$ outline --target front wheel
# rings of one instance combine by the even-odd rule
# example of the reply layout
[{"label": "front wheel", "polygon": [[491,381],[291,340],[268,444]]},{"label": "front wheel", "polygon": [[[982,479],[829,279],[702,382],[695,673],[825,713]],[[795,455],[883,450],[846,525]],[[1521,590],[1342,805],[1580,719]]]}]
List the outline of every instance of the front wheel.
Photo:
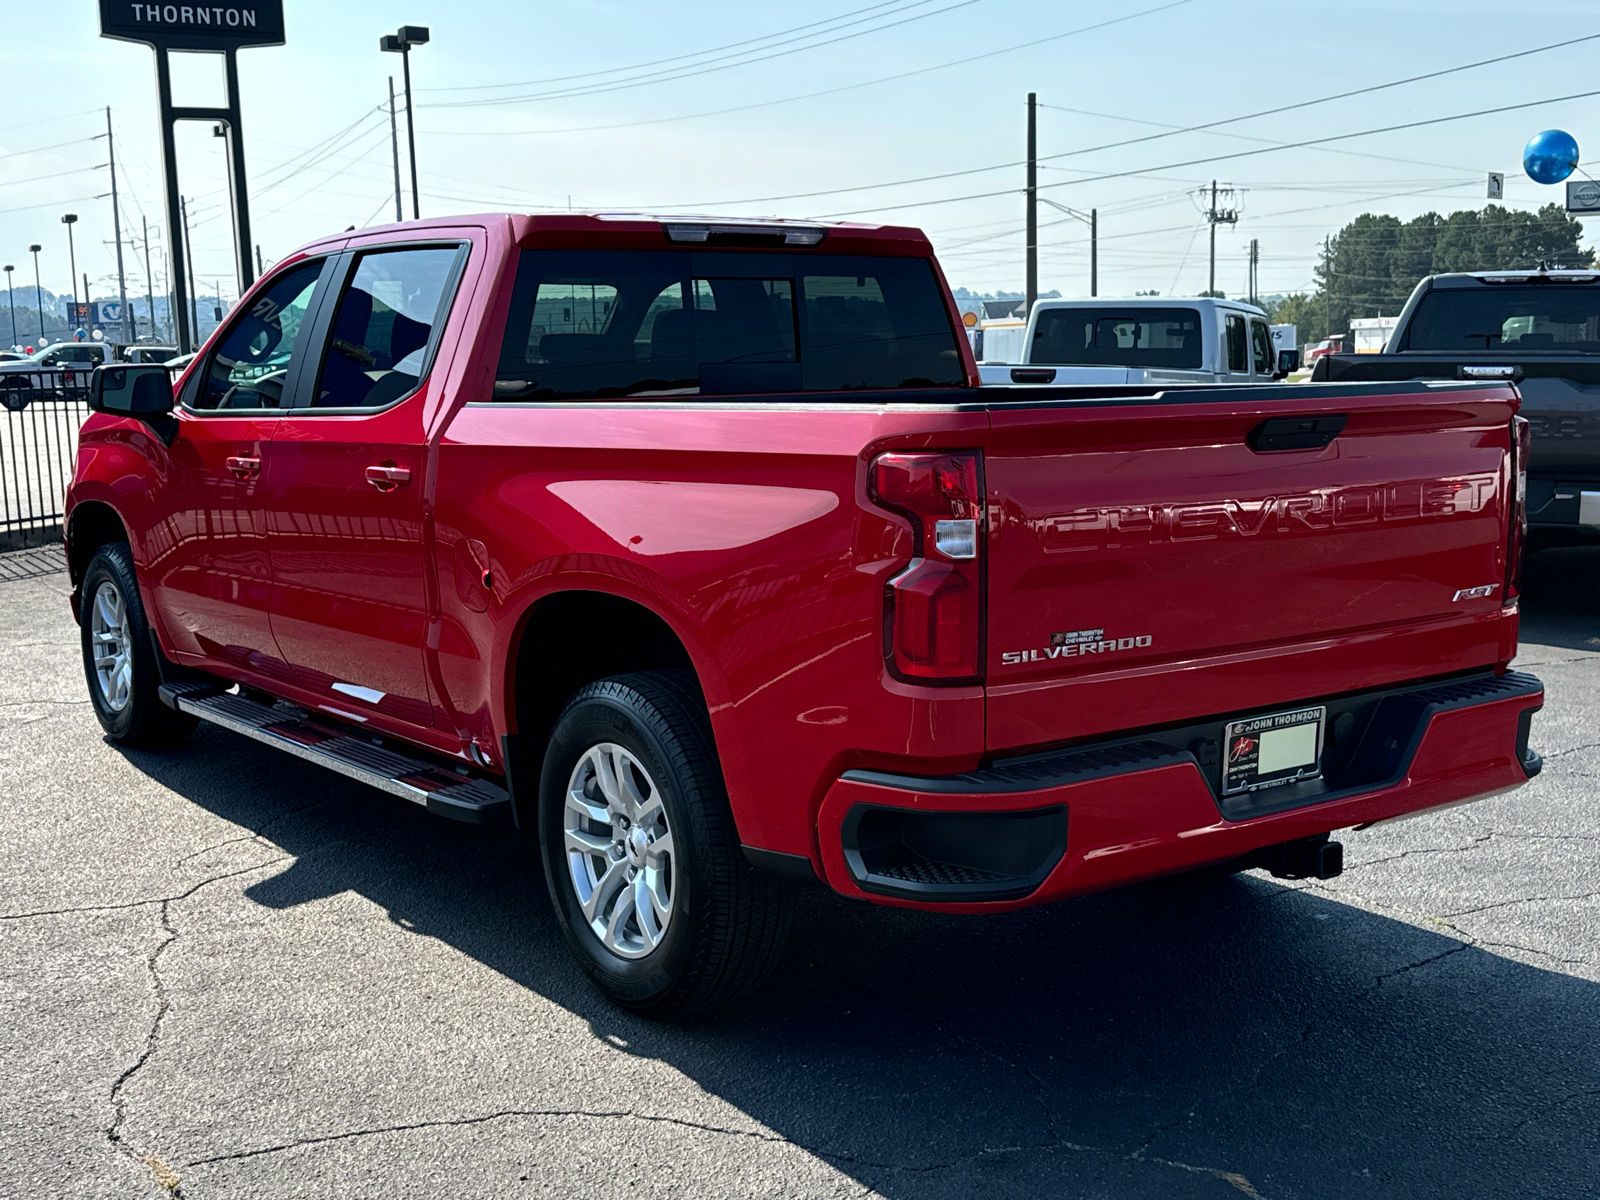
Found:
[{"label": "front wheel", "polygon": [[100,724],[111,739],[125,744],[149,746],[173,744],[193,730],[198,719],[167,707],[159,698],[160,673],[156,659],[157,652],[142,606],[129,545],[119,542],[101,546],[85,570],[81,591],[81,637],[83,661],[91,702]]},{"label": "front wheel", "polygon": [[745,860],[727,803],[705,707],[691,675],[674,670],[617,676],[586,686],[569,701],[552,734],[541,777],[539,830],[546,880],[565,936],[582,969],[615,1003],[652,1017],[669,1017],[727,1002],[759,985],[778,963],[789,924],[791,884],[754,871]]}]

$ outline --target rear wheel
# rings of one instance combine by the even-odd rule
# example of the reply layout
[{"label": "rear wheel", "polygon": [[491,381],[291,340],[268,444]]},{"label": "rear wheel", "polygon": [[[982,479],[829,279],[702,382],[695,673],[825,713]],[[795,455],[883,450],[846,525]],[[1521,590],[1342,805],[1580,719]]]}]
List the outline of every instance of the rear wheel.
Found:
[{"label": "rear wheel", "polygon": [[649,1016],[670,1017],[729,1001],[759,985],[777,964],[788,931],[791,884],[753,871],[743,855],[722,785],[707,715],[692,676],[675,670],[623,675],[586,686],[567,704],[550,739],[541,780],[539,827],[546,880],[565,936],[582,969],[614,1002]]},{"label": "rear wheel", "polygon": [[160,678],[155,645],[142,607],[129,546],[120,541],[100,547],[85,570],[81,591],[81,635],[84,666],[92,707],[107,736],[128,745],[166,745],[180,740],[195,728],[197,718],[168,708],[158,697]]}]

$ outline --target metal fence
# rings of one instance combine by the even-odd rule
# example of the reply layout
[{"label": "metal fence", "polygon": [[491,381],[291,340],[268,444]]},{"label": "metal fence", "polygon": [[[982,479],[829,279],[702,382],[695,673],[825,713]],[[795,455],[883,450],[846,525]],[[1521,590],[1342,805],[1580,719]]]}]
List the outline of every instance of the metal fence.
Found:
[{"label": "metal fence", "polygon": [[88,414],[87,399],[90,371],[81,368],[0,373],[0,550],[41,544],[61,537],[64,495],[74,469],[79,429]]}]

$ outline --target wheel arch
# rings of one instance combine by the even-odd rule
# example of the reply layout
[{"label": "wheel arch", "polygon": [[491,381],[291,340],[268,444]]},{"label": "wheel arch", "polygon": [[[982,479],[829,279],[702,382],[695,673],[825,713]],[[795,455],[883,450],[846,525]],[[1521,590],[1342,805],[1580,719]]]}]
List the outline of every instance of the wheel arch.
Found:
[{"label": "wheel arch", "polygon": [[126,525],[111,504],[97,500],[83,500],[73,508],[68,520],[65,536],[70,577],[74,586],[81,584],[84,572],[97,550],[107,543],[130,540]]},{"label": "wheel arch", "polygon": [[726,685],[708,664],[710,648],[680,621],[641,599],[591,579],[570,587],[548,592],[530,601],[518,616],[505,658],[504,698],[505,762],[513,796],[513,814],[520,828],[530,829],[545,746],[564,705],[579,689],[602,678],[636,671],[674,669],[691,672],[709,709],[715,709]]}]

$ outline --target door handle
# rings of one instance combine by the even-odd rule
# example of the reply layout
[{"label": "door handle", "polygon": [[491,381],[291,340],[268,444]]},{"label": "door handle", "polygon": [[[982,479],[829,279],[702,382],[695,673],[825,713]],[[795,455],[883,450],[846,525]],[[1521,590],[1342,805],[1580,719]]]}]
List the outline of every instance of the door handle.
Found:
[{"label": "door handle", "polygon": [[261,461],[259,457],[251,456],[230,456],[225,460],[225,464],[229,471],[242,480],[247,480],[259,474],[261,466]]},{"label": "door handle", "polygon": [[365,473],[366,481],[381,492],[388,492],[410,482],[411,472],[408,467],[384,464],[367,467]]}]

